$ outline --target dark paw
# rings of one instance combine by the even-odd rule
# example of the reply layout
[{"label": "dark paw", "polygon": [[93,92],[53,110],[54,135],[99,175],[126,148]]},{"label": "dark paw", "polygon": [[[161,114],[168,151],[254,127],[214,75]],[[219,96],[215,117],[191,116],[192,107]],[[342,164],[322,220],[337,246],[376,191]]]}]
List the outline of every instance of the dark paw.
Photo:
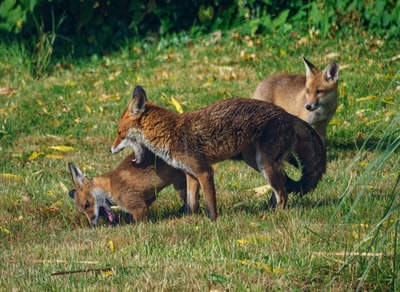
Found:
[{"label": "dark paw", "polygon": [[274,209],[275,209],[277,205],[277,201],[275,195],[276,194],[272,194],[270,200],[269,199],[270,206]]},{"label": "dark paw", "polygon": [[133,222],[133,217],[130,213],[126,213],[124,217],[125,222],[128,224],[134,223]]}]

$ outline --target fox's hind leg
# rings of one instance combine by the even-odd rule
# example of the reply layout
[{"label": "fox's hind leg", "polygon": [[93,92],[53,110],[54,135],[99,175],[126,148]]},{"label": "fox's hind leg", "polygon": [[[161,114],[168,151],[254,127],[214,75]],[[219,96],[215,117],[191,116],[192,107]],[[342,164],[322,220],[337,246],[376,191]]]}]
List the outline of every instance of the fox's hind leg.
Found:
[{"label": "fox's hind leg", "polygon": [[288,199],[288,195],[285,189],[285,177],[283,173],[278,168],[269,166],[264,167],[262,171],[261,172],[263,175],[267,180],[271,186],[273,190],[273,194],[270,199],[270,203],[273,208],[279,207],[283,209],[286,207],[287,201]]},{"label": "fox's hind leg", "polygon": [[176,175],[174,180],[173,183],[174,188],[178,191],[180,197],[183,203],[182,207],[180,208],[178,212],[181,213],[187,213],[188,209],[187,202],[187,191],[186,176],[182,173],[180,173]]},{"label": "fox's hind leg", "polygon": [[285,183],[286,179],[285,174],[283,170],[282,159],[271,159],[267,154],[257,151],[256,154],[256,159],[258,168],[261,173],[271,186],[274,193],[271,198],[270,202],[273,208],[278,207],[285,208],[287,203],[288,197],[285,187]]}]

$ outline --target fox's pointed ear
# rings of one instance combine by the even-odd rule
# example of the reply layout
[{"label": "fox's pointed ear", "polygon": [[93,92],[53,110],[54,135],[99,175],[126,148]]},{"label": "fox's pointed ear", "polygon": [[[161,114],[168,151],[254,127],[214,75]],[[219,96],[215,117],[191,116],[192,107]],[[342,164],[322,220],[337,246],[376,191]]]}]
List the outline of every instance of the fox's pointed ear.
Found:
[{"label": "fox's pointed ear", "polygon": [[312,75],[315,75],[319,70],[309,61],[303,56],[302,58],[306,69],[306,78],[308,78]]},{"label": "fox's pointed ear", "polygon": [[339,78],[339,65],[335,62],[331,62],[326,68],[324,72],[325,79],[329,82],[333,82],[338,80]]},{"label": "fox's pointed ear", "polygon": [[130,106],[130,112],[133,114],[143,113],[145,110],[145,102],[147,101],[147,97],[145,92],[143,88],[140,86],[136,86],[133,92],[132,96],[132,100]]},{"label": "fox's pointed ear", "polygon": [[74,184],[76,188],[78,188],[82,187],[85,176],[83,172],[77,167],[72,163],[68,163],[68,165],[72,178]]}]

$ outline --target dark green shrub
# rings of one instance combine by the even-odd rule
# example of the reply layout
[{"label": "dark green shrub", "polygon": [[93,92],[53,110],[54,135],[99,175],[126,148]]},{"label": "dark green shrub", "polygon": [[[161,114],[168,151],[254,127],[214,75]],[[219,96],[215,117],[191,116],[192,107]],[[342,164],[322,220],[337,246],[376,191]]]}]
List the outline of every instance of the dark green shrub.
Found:
[{"label": "dark green shrub", "polygon": [[[55,36],[53,54],[60,55],[71,54],[75,56],[83,56],[99,53],[105,53],[118,48],[122,45],[149,36],[154,39],[183,31],[194,31],[205,33],[218,29],[225,30],[238,26],[243,34],[267,33],[274,31],[285,34],[294,30],[301,34],[311,33],[320,37],[335,36],[338,31],[346,34],[354,31],[365,30],[373,33],[398,37],[400,29],[400,1],[370,0],[365,1],[351,0],[308,1],[302,0],[284,2],[273,0],[205,0],[193,1],[151,0],[144,1],[136,0],[120,0],[116,1],[106,0],[3,0],[0,5],[0,30],[3,35],[31,40],[35,46],[40,35],[50,32]],[[37,38],[32,40],[33,35]]]}]

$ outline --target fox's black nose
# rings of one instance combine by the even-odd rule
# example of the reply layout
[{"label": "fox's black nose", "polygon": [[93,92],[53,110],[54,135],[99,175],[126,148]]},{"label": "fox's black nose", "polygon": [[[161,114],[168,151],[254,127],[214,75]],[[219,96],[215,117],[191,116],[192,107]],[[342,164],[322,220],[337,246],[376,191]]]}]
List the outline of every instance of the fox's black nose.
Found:
[{"label": "fox's black nose", "polygon": [[306,104],[305,107],[307,110],[311,110],[312,106],[310,104]]}]

